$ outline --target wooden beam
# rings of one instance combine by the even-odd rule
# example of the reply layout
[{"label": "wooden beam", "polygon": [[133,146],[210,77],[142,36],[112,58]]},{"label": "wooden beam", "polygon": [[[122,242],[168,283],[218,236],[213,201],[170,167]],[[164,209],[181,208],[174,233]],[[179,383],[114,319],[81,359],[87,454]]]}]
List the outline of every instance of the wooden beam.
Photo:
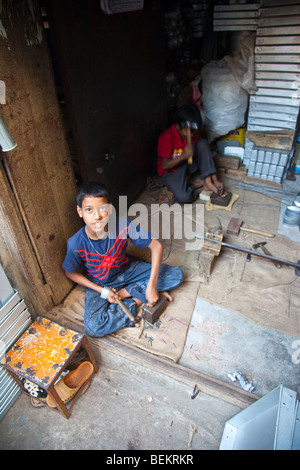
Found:
[{"label": "wooden beam", "polygon": [[49,293],[48,287],[41,273],[37,260],[34,255],[31,244],[26,231],[14,197],[4,171],[3,165],[0,162],[0,185],[1,189],[0,206],[0,261],[14,289],[18,291],[20,295],[24,300],[32,316],[42,315],[45,311],[53,306],[53,302]]},{"label": "wooden beam", "polygon": [[[41,21],[41,17],[37,0],[12,3],[8,0],[2,0],[2,26],[5,34],[0,35],[0,49],[2,72],[1,80],[5,82],[6,92],[5,103],[1,107],[1,117],[17,144],[14,150],[3,154],[3,162],[23,223],[26,228],[40,272],[37,276],[43,276],[54,303],[59,303],[69,291],[72,285],[65,276],[61,267],[66,251],[66,240],[80,227],[75,208],[75,198],[76,184],[56,93],[48,47]],[[18,239],[20,232],[12,233],[21,249]],[[41,290],[41,303],[45,293]]]}]

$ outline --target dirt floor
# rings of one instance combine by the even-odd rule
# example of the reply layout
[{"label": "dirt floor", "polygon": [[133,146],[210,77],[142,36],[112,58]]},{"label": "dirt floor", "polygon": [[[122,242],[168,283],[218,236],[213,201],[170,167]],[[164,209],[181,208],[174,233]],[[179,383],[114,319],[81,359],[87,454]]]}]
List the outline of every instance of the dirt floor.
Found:
[{"label": "dirt floor", "polygon": [[[0,423],[0,449],[46,449],[173,450],[218,449],[226,421],[247,405],[202,389],[195,399],[191,399],[194,384],[140,362],[135,357],[106,349],[106,344],[100,342],[98,348],[100,352],[99,370],[90,387],[75,405],[69,420],[46,408],[36,409],[31,406],[29,398],[22,394]],[[232,383],[228,375],[238,370],[254,385],[257,399],[282,384],[300,393],[300,342],[299,297],[300,279],[291,267],[276,268],[270,263],[255,259],[246,264],[244,254],[226,249],[217,257],[210,276],[199,270],[199,252],[182,250],[177,240],[164,240],[164,262],[181,266],[191,287],[197,286],[195,298],[189,310],[189,320],[182,352],[175,362],[179,366],[210,377],[238,391],[242,389],[238,382]],[[265,193],[251,191],[238,187],[236,179],[224,179],[229,188],[240,196],[231,210],[205,211],[205,227],[221,224],[225,229],[231,217],[241,217],[245,226],[258,228],[276,234],[275,239],[267,239],[267,247],[282,258],[296,261],[300,258],[299,229],[283,226],[282,219],[286,205],[291,203],[299,188],[299,176],[296,182],[277,192]],[[73,321],[72,326],[82,327],[83,301],[78,297],[75,305],[68,305],[55,312],[57,320]],[[149,329],[143,331],[143,355],[165,357],[163,350],[156,346],[165,333],[163,319],[160,331],[153,332],[154,341],[149,342]],[[262,238],[256,235],[240,234],[229,240],[237,245],[250,247]],[[151,189],[141,196],[143,201],[150,204],[157,201],[157,192],[161,190],[152,184]],[[115,337],[125,345],[139,347],[137,339],[123,335]],[[171,370],[175,359],[168,358]],[[66,308],[72,313],[65,316]],[[198,204],[206,204],[199,200]]]},{"label": "dirt floor", "polygon": [[22,394],[0,423],[0,448],[14,450],[18,449],[39,450],[126,450],[130,451],[145,450],[182,450],[186,452],[197,449],[206,450],[218,449],[226,419],[240,411],[240,407],[225,402],[204,393],[198,394],[195,399],[191,399],[193,387],[171,379],[150,369],[135,367],[126,360],[110,355],[106,364],[102,363],[87,392],[76,402],[69,420],[47,408],[36,409],[31,406],[28,397]]}]

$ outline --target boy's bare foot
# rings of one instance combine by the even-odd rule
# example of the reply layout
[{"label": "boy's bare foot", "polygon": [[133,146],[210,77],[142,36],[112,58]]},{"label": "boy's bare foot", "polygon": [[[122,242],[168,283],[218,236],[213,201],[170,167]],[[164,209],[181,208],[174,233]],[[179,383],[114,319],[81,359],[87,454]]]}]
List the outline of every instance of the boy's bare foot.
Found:
[{"label": "boy's bare foot", "polygon": [[212,174],[211,176],[212,180],[216,187],[220,187],[220,185],[223,189],[223,183],[222,183],[217,179],[217,175],[216,174]]},{"label": "boy's bare foot", "polygon": [[167,292],[161,292],[160,294],[166,297],[168,301],[171,301],[169,302],[173,301],[173,299],[169,293]]},{"label": "boy's bare foot", "polygon": [[212,191],[217,194],[218,190],[216,186],[214,184],[211,178],[211,176],[209,176],[205,178],[204,183],[204,187],[203,185],[204,190],[208,191]]},{"label": "boy's bare foot", "polygon": [[212,178],[213,183],[217,189],[217,193],[218,192],[218,188],[222,187],[221,193],[221,197],[225,197],[227,195],[227,191],[224,190],[224,185],[217,179],[217,175],[213,173]]}]

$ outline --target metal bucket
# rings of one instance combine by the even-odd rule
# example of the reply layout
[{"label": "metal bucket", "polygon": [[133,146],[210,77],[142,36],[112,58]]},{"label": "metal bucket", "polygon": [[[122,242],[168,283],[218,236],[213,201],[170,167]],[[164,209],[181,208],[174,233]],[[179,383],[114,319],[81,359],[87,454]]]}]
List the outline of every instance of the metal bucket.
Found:
[{"label": "metal bucket", "polygon": [[283,223],[292,226],[297,226],[297,224],[300,228],[300,207],[299,207],[295,205],[291,206],[288,206],[286,209],[283,219]]}]

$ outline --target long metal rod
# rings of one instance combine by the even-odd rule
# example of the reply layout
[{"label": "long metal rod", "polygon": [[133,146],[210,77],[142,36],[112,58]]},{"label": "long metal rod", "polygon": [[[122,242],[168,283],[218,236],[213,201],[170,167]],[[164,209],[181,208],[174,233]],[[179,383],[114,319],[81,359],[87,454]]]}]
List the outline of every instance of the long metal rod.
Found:
[{"label": "long metal rod", "polygon": [[296,263],[286,260],[275,257],[262,253],[252,250],[241,247],[240,246],[232,245],[228,243],[210,238],[204,236],[196,235],[196,238],[210,241],[221,244],[226,247],[240,251],[249,254],[273,261],[276,261],[281,263],[287,265],[297,268],[300,268],[300,264]]}]

